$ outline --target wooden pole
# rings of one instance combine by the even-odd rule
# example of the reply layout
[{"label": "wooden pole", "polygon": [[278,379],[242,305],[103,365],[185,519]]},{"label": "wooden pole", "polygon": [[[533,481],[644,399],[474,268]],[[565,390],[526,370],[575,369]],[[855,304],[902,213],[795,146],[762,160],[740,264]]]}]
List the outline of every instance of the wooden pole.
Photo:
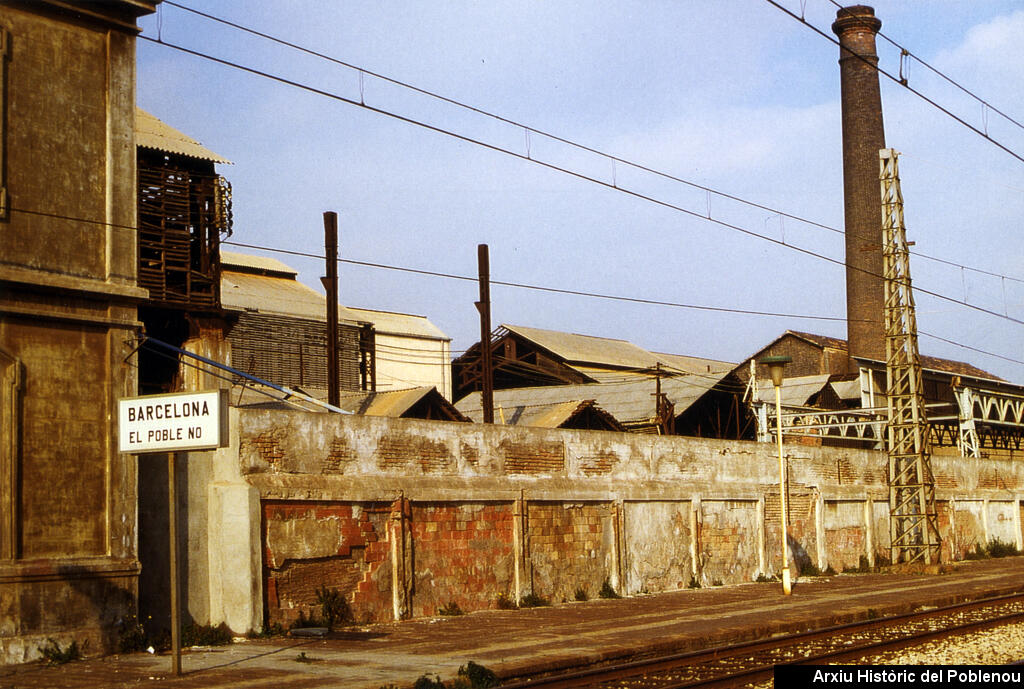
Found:
[{"label": "wooden pole", "polygon": [[323,213],[325,234],[326,276],[324,283],[327,294],[327,329],[328,403],[336,407],[340,402],[340,393],[338,351],[338,286],[337,263],[338,252],[337,237],[337,214],[331,210]]},{"label": "wooden pole", "polygon": [[168,492],[169,524],[168,528],[169,546],[170,611],[171,621],[172,671],[175,676],[181,676],[180,613],[177,547],[178,547],[177,530],[177,520],[178,516],[176,492],[176,453],[172,452],[168,454]]},{"label": "wooden pole", "polygon": [[480,315],[481,336],[480,340],[481,354],[482,400],[484,423],[494,424],[493,383],[493,365],[491,347],[491,308],[489,288],[489,260],[488,245],[481,243],[478,247],[479,286],[480,297],[476,305]]}]

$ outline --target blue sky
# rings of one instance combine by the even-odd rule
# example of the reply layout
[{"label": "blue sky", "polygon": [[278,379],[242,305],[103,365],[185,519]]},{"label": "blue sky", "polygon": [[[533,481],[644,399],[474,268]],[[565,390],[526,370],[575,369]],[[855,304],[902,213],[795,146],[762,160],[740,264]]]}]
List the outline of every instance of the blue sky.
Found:
[{"label": "blue sky", "polygon": [[[235,241],[302,252],[323,252],[322,211],[339,212],[341,255],[357,260],[475,277],[477,243],[490,244],[491,279],[687,304],[841,318],[845,312],[844,271],[835,265],[621,192],[359,108],[140,40],[138,47],[138,104],[234,162],[220,170],[234,185]],[[184,4],[627,160],[838,229],[843,216],[837,47],[762,0],[647,2],[356,2],[181,0]],[[1024,164],[883,77],[882,92],[887,144],[900,151],[906,226],[916,252],[1024,280]],[[578,172],[704,215],[709,195],[572,148],[267,42],[163,3],[158,15],[143,19],[143,33],[410,117]],[[616,302],[494,286],[492,321],[630,340],[651,350],[739,361],[787,329],[846,337],[843,321],[756,316]],[[874,4],[884,34],[1023,123],[1024,13],[1016,2],[888,0]],[[426,315],[453,338],[453,350],[463,350],[478,339],[475,283],[342,264],[340,295],[344,304]],[[1024,360],[1019,323],[918,294],[920,331],[1013,359]],[[913,257],[914,285],[1024,320],[1024,283]],[[842,261],[841,235],[711,195],[711,215],[724,221]],[[1024,156],[1024,131],[964,97],[913,61],[908,83]],[[922,335],[921,352],[965,361],[1017,382],[1024,382],[1024,366]],[[784,0],[783,4],[830,34],[836,6],[824,0]],[[323,262],[270,253],[299,269],[301,280],[317,287]],[[899,72],[899,52],[880,39],[881,67]]]}]

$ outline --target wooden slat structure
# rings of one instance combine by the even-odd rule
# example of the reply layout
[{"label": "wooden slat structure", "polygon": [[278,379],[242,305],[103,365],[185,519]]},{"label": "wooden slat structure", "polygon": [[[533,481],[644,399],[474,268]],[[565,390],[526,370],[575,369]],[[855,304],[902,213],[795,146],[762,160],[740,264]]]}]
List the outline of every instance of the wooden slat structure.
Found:
[{"label": "wooden slat structure", "polygon": [[219,248],[221,236],[231,234],[231,197],[229,184],[214,172],[212,162],[172,158],[161,152],[140,149],[138,159],[138,285],[149,290],[151,303],[162,306],[214,310],[219,308]]}]

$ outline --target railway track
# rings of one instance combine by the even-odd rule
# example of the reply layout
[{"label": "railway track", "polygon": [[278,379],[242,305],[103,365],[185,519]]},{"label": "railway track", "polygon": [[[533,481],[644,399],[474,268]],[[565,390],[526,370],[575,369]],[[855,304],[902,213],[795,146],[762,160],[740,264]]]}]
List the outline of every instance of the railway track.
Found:
[{"label": "railway track", "polygon": [[768,639],[550,676],[502,685],[502,689],[565,689],[577,687],[600,689],[681,689],[685,687],[739,687],[771,679],[775,664],[826,664],[849,663],[866,656],[1024,620],[1024,593],[1019,593],[815,630],[774,637]]}]

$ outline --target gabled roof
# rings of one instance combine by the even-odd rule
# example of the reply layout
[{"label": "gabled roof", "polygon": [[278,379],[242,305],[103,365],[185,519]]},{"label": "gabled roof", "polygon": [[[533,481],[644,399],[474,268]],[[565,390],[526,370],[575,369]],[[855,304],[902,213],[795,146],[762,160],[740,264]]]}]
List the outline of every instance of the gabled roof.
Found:
[{"label": "gabled roof", "polygon": [[[598,406],[594,400],[568,400],[563,402],[539,406],[518,406],[509,408],[501,407],[498,411],[496,422],[506,425],[516,425],[546,428],[558,428],[570,423],[578,416],[589,411],[601,418],[608,430],[624,431],[623,426],[612,416]],[[482,410],[478,410],[473,414],[467,414],[477,421],[482,420]]]},{"label": "gabled roof", "polygon": [[424,316],[354,307],[345,307],[360,320],[372,323],[378,335],[395,335],[435,340],[451,341],[449,337]]},{"label": "gabled roof", "polygon": [[[1003,381],[999,377],[965,362],[922,355],[920,356],[922,367],[940,373],[952,374],[993,381]],[[745,361],[756,357],[784,338],[789,336],[804,340],[820,348],[829,348],[844,352],[848,352],[848,344],[846,340],[828,336],[819,335],[796,331],[788,330],[750,356]],[[874,361],[869,359],[863,359],[858,359],[870,362]],[[884,362],[873,362],[884,364]]]},{"label": "gabled roof", "polygon": [[700,357],[660,353],[653,353],[659,362],[668,368],[668,373],[675,373],[679,372],[700,374],[715,373],[720,373],[732,370],[736,363]]},{"label": "gabled roof", "polygon": [[137,147],[147,148],[188,157],[211,161],[216,163],[231,164],[229,160],[215,153],[182,132],[168,125],[149,113],[136,106],[135,115],[135,139]]},{"label": "gabled roof", "polygon": [[[829,374],[784,378],[780,392],[781,404],[788,406],[804,406],[808,404],[809,400],[829,384]],[[774,403],[774,387],[772,381],[759,379],[755,396],[755,402],[769,402]]]},{"label": "gabled roof", "polygon": [[[274,259],[222,252],[221,279],[221,304],[227,310],[255,312],[326,321],[326,296],[296,280],[296,271]],[[339,319],[348,322],[362,322],[361,318],[342,306],[339,310]]]},{"label": "gabled roof", "polygon": [[420,402],[426,400],[432,404],[442,406],[446,415],[452,416],[452,420],[468,422],[469,418],[458,411],[438,393],[434,386],[422,386],[403,390],[376,392],[342,392],[340,396],[339,408],[361,415],[395,418],[401,418]]},{"label": "gabled roof", "polygon": [[236,272],[240,272],[264,275],[270,275],[295,280],[298,274],[297,270],[274,258],[239,253],[220,249],[220,260],[222,268]]},{"label": "gabled roof", "polygon": [[[655,417],[655,400],[656,380],[650,377],[634,380],[611,383],[596,383],[577,385],[560,385],[524,388],[514,388],[494,391],[495,416],[499,417],[499,407],[507,410],[516,408],[535,409],[549,408],[569,402],[592,400],[601,408],[623,424],[645,422]],[[674,405],[676,415],[680,414],[721,381],[728,373],[722,373],[661,378],[661,390]],[[461,399],[455,406],[464,413],[474,418],[482,407],[481,392],[474,392]]]},{"label": "gabled roof", "polygon": [[731,370],[733,363],[691,356],[655,353],[625,340],[576,334],[522,326],[503,324],[502,328],[532,342],[557,356],[575,369],[596,380],[601,380],[600,371],[608,368],[641,370],[646,371],[653,369],[660,363],[667,368],[666,373],[716,373]]},{"label": "gabled roof", "polygon": [[656,357],[650,352],[624,340],[598,337],[511,325],[502,325],[505,329],[535,343],[571,364],[598,364],[606,367],[629,368],[652,368],[658,363]]}]

